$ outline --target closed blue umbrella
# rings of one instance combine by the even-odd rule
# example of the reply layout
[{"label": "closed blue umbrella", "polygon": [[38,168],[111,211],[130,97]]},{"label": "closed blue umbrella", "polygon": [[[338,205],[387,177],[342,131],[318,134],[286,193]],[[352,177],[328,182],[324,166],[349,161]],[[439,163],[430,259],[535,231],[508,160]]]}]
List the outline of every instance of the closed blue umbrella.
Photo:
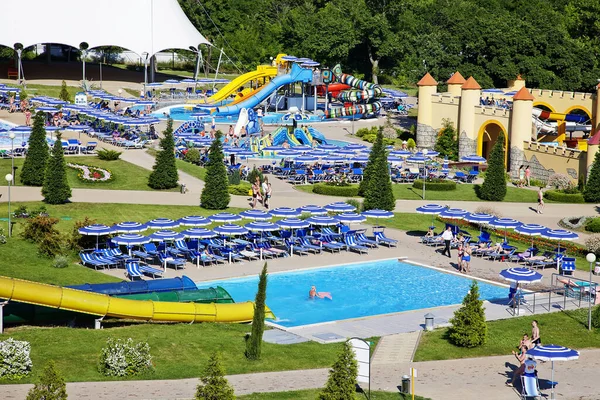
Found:
[{"label": "closed blue umbrella", "polygon": [[99,224],[95,224],[83,227],[78,230],[79,234],[87,236],[96,236],[96,250],[98,247],[98,237],[101,236],[108,235],[114,233],[114,230],[110,227],[105,225]]},{"label": "closed blue umbrella", "polygon": [[551,361],[551,367],[552,371],[551,376],[551,399],[555,399],[554,388],[555,384],[554,379],[554,361],[566,361],[578,359],[580,354],[578,351],[562,346],[551,344],[546,345],[539,345],[527,351],[527,356],[538,360],[547,361]]},{"label": "closed blue umbrella", "polygon": [[524,267],[515,267],[502,270],[499,276],[508,281],[518,283],[533,283],[541,281],[543,277],[540,273]]},{"label": "closed blue umbrella", "polygon": [[203,228],[191,228],[181,232],[186,238],[197,239],[202,239],[211,238],[217,236],[217,235],[214,231]]},{"label": "closed blue umbrella", "polygon": [[471,154],[473,155],[469,155],[462,157],[460,160],[463,162],[476,163],[486,163],[487,161],[485,158],[475,154]]},{"label": "closed blue umbrella", "polygon": [[268,213],[275,217],[288,218],[296,218],[300,216],[302,214],[297,209],[288,207],[279,207],[269,211],[270,212]]},{"label": "closed blue umbrella", "polygon": [[222,212],[224,213],[220,213],[209,216],[209,219],[214,222],[228,222],[226,223],[239,221],[243,218],[238,215],[230,213],[228,213]]},{"label": "closed blue umbrella", "polygon": [[155,232],[148,236],[152,241],[161,241],[159,242],[168,241],[173,241],[183,239],[186,237],[182,234],[171,230],[161,230],[156,232]]},{"label": "closed blue umbrella", "polygon": [[385,219],[392,218],[394,215],[391,211],[375,209],[371,209],[373,210],[369,210],[362,212],[362,215],[369,218],[381,219]]},{"label": "closed blue umbrella", "polygon": [[439,215],[441,218],[450,219],[457,219],[459,220],[464,218],[468,213],[466,210],[455,208],[449,208],[451,209],[446,209],[442,211]]},{"label": "closed blue umbrella", "polygon": [[260,221],[266,221],[272,219],[272,215],[266,212],[259,210],[246,210],[239,213],[240,216],[246,219],[248,219]]},{"label": "closed blue umbrella", "polygon": [[124,245],[130,247],[136,245],[140,245],[148,243],[151,241],[150,238],[139,234],[132,233],[130,234],[123,234],[115,237],[111,239],[112,243],[119,245]]},{"label": "closed blue umbrella", "polygon": [[214,231],[215,232],[221,235],[228,236],[236,236],[246,234],[248,233],[248,229],[244,227],[238,225],[232,224],[226,224],[217,227],[213,229]]},{"label": "closed blue umbrella", "polygon": [[276,224],[282,228],[287,229],[300,229],[307,228],[311,225],[306,220],[302,220],[294,218],[287,218],[276,222]]},{"label": "closed blue umbrella", "polygon": [[328,204],[324,207],[327,211],[336,212],[351,212],[356,210],[356,207],[344,202],[336,202]]},{"label": "closed blue umbrella", "polygon": [[306,219],[306,223],[307,222],[312,225],[327,226],[337,225],[339,222],[336,218],[328,216],[313,216]]},{"label": "closed blue umbrella", "polygon": [[126,221],[113,225],[112,228],[115,233],[135,233],[142,232],[148,229],[148,225],[137,222],[130,221]]},{"label": "closed blue umbrella", "polygon": [[180,218],[177,222],[182,226],[193,226],[195,227],[204,226],[208,225],[212,223],[212,221],[205,217],[201,216],[185,216],[187,217]]},{"label": "closed blue umbrella", "polygon": [[175,228],[180,226],[180,223],[171,219],[165,218],[157,218],[147,222],[147,226],[151,229],[170,229]]},{"label": "closed blue umbrella", "polygon": [[366,216],[352,212],[346,212],[348,213],[343,213],[336,216],[335,218],[340,222],[344,224],[358,223],[365,222],[366,220]]},{"label": "closed blue umbrella", "polygon": [[299,208],[297,209],[302,213],[308,213],[312,215],[323,215],[327,214],[327,210],[326,210],[322,207],[315,205],[306,205]]},{"label": "closed blue umbrella", "polygon": [[245,225],[245,228],[251,231],[265,232],[272,231],[276,231],[281,229],[281,227],[275,223],[262,221],[254,221]]}]

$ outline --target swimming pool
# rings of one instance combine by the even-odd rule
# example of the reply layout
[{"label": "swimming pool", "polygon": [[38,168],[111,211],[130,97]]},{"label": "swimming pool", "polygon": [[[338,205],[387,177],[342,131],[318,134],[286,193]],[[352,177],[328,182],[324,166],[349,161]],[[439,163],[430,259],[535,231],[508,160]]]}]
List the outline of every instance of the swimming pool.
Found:
[{"label": "swimming pool", "polygon": [[[11,141],[9,137],[9,132],[7,131],[16,126],[16,125],[0,119],[0,149],[10,149],[11,145]],[[14,146],[17,147],[24,141],[28,141],[29,133],[18,133],[17,131],[14,141]]]},{"label": "swimming pool", "polygon": [[[270,274],[267,289],[267,304],[277,317],[276,323],[286,327],[290,327],[420,309],[461,303],[473,279],[403,262],[393,259],[369,262],[281,273]],[[223,286],[237,302],[254,300],[257,288],[258,276],[208,282],[197,282],[199,289],[217,285]],[[507,297],[507,289],[480,281],[479,286],[481,299],[489,300]],[[309,300],[308,295],[311,285],[315,285],[318,291],[330,291],[334,300]]]}]

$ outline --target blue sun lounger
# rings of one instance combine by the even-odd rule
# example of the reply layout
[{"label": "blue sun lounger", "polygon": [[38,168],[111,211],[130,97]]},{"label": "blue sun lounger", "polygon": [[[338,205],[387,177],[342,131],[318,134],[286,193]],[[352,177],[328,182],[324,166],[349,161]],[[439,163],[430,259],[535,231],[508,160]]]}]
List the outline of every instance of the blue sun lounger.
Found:
[{"label": "blue sun lounger", "polygon": [[359,253],[360,254],[364,253],[368,253],[368,247],[359,245],[356,243],[354,235],[347,235],[344,237],[344,241],[346,245],[348,250],[351,250]]},{"label": "blue sun lounger", "polygon": [[161,265],[171,266],[172,267],[176,270],[180,268],[183,269],[185,268],[186,260],[184,259],[178,258],[174,258],[170,256],[166,256],[162,253],[158,253],[158,258],[159,260]]},{"label": "blue sun lounger", "polygon": [[144,274],[151,276],[153,278],[158,278],[156,277],[162,278],[164,273],[164,271],[150,266],[146,264],[138,264],[138,270]]},{"label": "blue sun lounger", "polygon": [[521,396],[522,400],[531,400],[541,398],[541,393],[539,387],[538,377],[533,374],[526,373],[521,376],[522,388]]},{"label": "blue sun lounger", "polygon": [[299,239],[299,243],[306,249],[316,254],[321,252],[321,247],[316,245],[312,244],[308,238],[304,237],[303,237]]},{"label": "blue sun lounger", "polygon": [[309,253],[308,249],[307,249],[301,245],[291,243],[289,239],[285,239],[285,245],[289,252],[291,253],[295,253],[302,256],[303,255],[308,255]]},{"label": "blue sun lounger", "polygon": [[370,239],[367,238],[364,233],[357,233],[356,236],[356,240],[358,244],[366,246],[376,248],[374,247],[378,247],[377,241]]},{"label": "blue sun lounger", "polygon": [[83,252],[79,254],[81,261],[82,265],[86,266],[90,266],[97,270],[99,268],[105,269],[103,268],[108,267],[110,266],[104,262],[102,262],[93,257],[92,256],[91,254]]},{"label": "blue sun lounger", "polygon": [[330,235],[325,235],[320,238],[323,248],[329,251],[334,252],[341,252],[341,250],[345,249],[345,245],[337,241]]},{"label": "blue sun lounger", "polygon": [[398,241],[397,240],[386,237],[383,231],[374,231],[374,235],[376,239],[377,242],[380,243],[384,244],[389,247],[396,247],[398,243]]},{"label": "blue sun lounger", "polygon": [[136,278],[142,278],[143,274],[142,273],[139,269],[139,265],[138,262],[132,261],[126,263],[126,275],[129,279],[133,281]]}]

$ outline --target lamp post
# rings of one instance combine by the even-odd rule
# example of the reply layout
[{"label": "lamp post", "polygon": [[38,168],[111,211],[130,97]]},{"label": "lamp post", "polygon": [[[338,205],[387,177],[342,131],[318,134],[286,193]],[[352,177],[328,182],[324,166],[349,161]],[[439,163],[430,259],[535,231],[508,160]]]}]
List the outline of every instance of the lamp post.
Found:
[{"label": "lamp post", "polygon": [[422,197],[424,201],[425,199],[426,186],[427,172],[427,157],[428,151],[427,149],[423,149],[422,153],[424,158],[424,167],[423,186],[423,192]]},{"label": "lamp post", "polygon": [[[596,255],[593,253],[589,253],[586,255],[586,259],[590,264],[590,272],[589,277],[590,287],[589,285],[590,290],[588,294],[588,329],[591,330],[591,319],[592,313],[591,311],[592,307],[591,292],[592,285],[591,287],[592,279],[592,271],[594,263],[596,260]],[[595,293],[598,293],[597,289]]]},{"label": "lamp post", "polygon": [[[14,154],[13,156],[14,149],[14,145],[15,133],[11,131],[9,134],[9,137],[11,141],[11,173],[15,174],[14,173],[15,170],[14,165]],[[11,180],[12,184],[14,184],[14,182],[15,181]],[[14,179],[14,176],[10,175],[12,176],[12,179]]]},{"label": "lamp post", "polygon": [[11,214],[11,189],[10,191],[12,181],[13,179],[13,175],[8,173],[5,177],[6,180],[8,185],[8,236],[11,237],[12,235]]}]

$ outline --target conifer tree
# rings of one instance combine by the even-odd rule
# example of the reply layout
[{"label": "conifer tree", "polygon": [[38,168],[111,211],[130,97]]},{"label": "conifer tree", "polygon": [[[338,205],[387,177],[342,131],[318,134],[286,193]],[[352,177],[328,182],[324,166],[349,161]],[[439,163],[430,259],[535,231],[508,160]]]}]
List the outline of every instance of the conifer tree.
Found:
[{"label": "conifer tree", "polygon": [[383,134],[382,129],[379,129],[369,155],[368,161],[366,166],[363,172],[363,178],[359,184],[358,195],[361,196],[365,196],[370,179],[373,173],[374,166],[376,158],[381,154],[382,148],[384,151],[383,140]]},{"label": "conifer tree", "polygon": [[590,170],[583,193],[584,198],[586,202],[596,203],[600,203],[600,152],[597,152],[595,156],[594,161]]},{"label": "conifer tree", "polygon": [[485,316],[485,310],[483,306],[483,302],[479,297],[479,291],[477,281],[473,281],[469,291],[463,300],[461,308],[454,312],[454,316],[450,321],[451,325],[449,335],[451,341],[457,346],[470,348],[485,344],[487,336],[487,326]]},{"label": "conifer tree", "polygon": [[201,383],[197,386],[196,397],[197,400],[231,400],[235,399],[234,391],[233,389],[225,377],[225,371],[221,363],[219,353],[213,353],[210,358],[206,369],[200,379]]},{"label": "conifer tree", "polygon": [[29,139],[29,145],[20,176],[21,183],[30,186],[42,186],[44,182],[46,167],[49,156],[49,150],[46,138],[46,132],[44,127],[45,115],[39,111],[34,117],[33,127]]},{"label": "conifer tree", "polygon": [[352,348],[349,342],[345,342],[343,346],[342,351],[329,373],[329,377],[325,387],[318,395],[318,400],[354,400],[355,396],[358,370],[358,365]]},{"label": "conifer tree", "polygon": [[61,140],[60,134],[57,134],[50,158],[47,165],[42,194],[44,197],[44,201],[50,204],[63,204],[69,201],[71,195],[71,189],[68,183],[66,169],[66,165]]},{"label": "conifer tree", "polygon": [[266,289],[267,287],[267,263],[265,263],[259,277],[258,290],[255,299],[254,308],[254,312],[251,335],[246,342],[246,357],[251,360],[259,360],[261,356],[261,351],[262,341],[265,323],[264,321],[265,317]]},{"label": "conifer tree", "polygon": [[395,208],[395,200],[392,187],[387,159],[387,153],[384,145],[382,131],[377,133],[376,141],[370,154],[369,163],[372,165],[367,165],[363,178],[368,180],[365,189],[363,206],[364,210],[379,209],[391,211]]},{"label": "conifer tree", "polygon": [[227,169],[224,162],[223,146],[221,142],[222,132],[217,131],[214,140],[209,149],[208,160],[206,167],[205,185],[202,191],[200,202],[201,207],[208,209],[224,209],[228,207],[230,199],[230,195],[228,191],[228,184]]},{"label": "conifer tree", "polygon": [[496,142],[493,147],[488,160],[488,166],[483,184],[480,189],[480,198],[484,200],[497,201],[502,201],[506,195],[507,191],[506,181],[505,152],[504,145],[505,141],[504,134],[500,133]]},{"label": "conifer tree", "polygon": [[71,102],[71,98],[69,92],[68,92],[66,83],[64,80],[62,81],[61,90],[59,94],[59,99],[60,99],[67,102]]},{"label": "conifer tree", "polygon": [[33,388],[30,389],[25,400],[63,400],[67,399],[66,383],[59,370],[57,370],[53,361],[50,361],[45,367],[41,376],[40,377],[40,382],[35,384]]},{"label": "conifer tree", "polygon": [[173,120],[169,118],[167,121],[167,127],[163,133],[164,137],[160,141],[161,150],[157,154],[153,170],[148,179],[148,184],[151,188],[159,190],[177,188],[179,178],[176,164],[175,151],[175,143],[173,133]]},{"label": "conifer tree", "polygon": [[457,161],[458,159],[458,150],[459,150],[457,134],[452,122],[448,119],[443,119],[443,126],[441,131],[437,138],[434,150],[440,153],[440,157],[446,157],[450,160]]}]

